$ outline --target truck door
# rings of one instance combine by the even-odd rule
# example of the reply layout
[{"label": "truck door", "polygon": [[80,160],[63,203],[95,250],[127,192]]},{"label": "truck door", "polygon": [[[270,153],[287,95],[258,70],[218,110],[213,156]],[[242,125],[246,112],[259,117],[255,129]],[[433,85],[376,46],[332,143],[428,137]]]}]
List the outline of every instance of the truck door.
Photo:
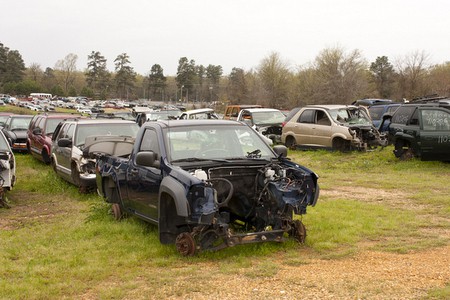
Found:
[{"label": "truck door", "polygon": [[420,122],[420,134],[421,156],[423,160],[450,160],[450,113],[446,110],[436,107],[425,107],[419,108]]},{"label": "truck door", "polygon": [[[64,177],[69,178],[71,173],[71,156],[73,144],[68,147],[60,147],[55,144],[53,152],[55,156],[56,160],[56,167],[59,171]],[[68,139],[73,141],[74,130],[75,128],[74,124],[68,123],[62,124],[62,126],[55,140],[56,144],[60,139]]]},{"label": "truck door", "polygon": [[[158,220],[158,199],[159,189],[162,179],[162,173],[160,168],[140,166],[135,163],[134,159],[131,159],[127,172],[128,203],[123,204],[134,211],[137,215],[155,222]],[[156,131],[148,127],[144,132],[139,149],[139,152],[146,151],[152,151],[157,155],[157,160],[161,160],[161,153]]]}]

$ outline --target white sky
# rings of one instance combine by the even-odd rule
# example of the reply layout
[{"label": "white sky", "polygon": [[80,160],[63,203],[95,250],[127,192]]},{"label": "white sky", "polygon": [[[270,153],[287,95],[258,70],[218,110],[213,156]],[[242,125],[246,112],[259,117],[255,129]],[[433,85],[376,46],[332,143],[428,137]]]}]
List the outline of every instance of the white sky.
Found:
[{"label": "white sky", "polygon": [[380,56],[386,55],[392,63],[397,59],[417,51],[423,51],[430,55],[430,63],[443,63],[450,60],[450,0],[442,0],[279,0],[131,0],[127,1],[105,0],[0,0],[1,13],[0,22],[0,42],[10,49],[19,51],[27,67],[32,63],[39,63],[43,69],[50,67],[70,53],[78,54],[77,69],[84,71],[90,51],[98,51],[106,58],[109,70],[114,70],[114,60],[120,53],[128,53],[131,65],[138,74],[146,75],[154,64],[160,64],[166,76],[176,75],[179,58],[184,57],[195,60],[197,65],[221,65],[226,76],[234,66],[248,70],[258,67],[260,61],[275,51],[293,67],[312,62],[322,49],[339,46],[349,52],[358,48],[370,63]]}]

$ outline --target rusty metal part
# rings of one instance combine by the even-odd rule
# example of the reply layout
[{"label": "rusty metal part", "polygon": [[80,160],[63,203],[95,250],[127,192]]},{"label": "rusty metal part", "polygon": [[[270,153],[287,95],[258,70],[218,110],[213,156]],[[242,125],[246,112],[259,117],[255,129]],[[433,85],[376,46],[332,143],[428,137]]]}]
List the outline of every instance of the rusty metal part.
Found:
[{"label": "rusty metal part", "polygon": [[112,206],[112,213],[114,217],[115,220],[120,220],[122,217],[122,210],[119,204],[117,203],[113,203]]},{"label": "rusty metal part", "polygon": [[186,256],[191,256],[195,254],[196,250],[196,245],[195,241],[190,233],[186,232],[183,232],[177,236],[175,243],[177,250],[181,255]]},{"label": "rusty metal part", "polygon": [[290,232],[290,235],[296,239],[299,243],[304,243],[306,238],[306,228],[303,223],[299,220],[294,220],[292,223],[292,228]]}]

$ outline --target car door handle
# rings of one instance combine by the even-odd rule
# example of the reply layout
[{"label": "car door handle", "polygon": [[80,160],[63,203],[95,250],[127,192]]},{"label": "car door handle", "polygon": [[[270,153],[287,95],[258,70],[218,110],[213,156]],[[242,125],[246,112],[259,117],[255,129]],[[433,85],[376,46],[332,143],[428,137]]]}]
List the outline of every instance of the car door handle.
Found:
[{"label": "car door handle", "polygon": [[133,175],[137,175],[139,172],[139,170],[135,168],[131,169],[130,173]]}]

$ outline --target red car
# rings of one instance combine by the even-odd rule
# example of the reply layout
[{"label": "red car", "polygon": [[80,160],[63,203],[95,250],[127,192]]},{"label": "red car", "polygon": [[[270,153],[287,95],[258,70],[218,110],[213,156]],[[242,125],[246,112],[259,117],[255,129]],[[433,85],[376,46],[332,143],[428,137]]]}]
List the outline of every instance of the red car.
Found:
[{"label": "red car", "polygon": [[52,140],[51,141],[52,135],[57,125],[63,120],[77,118],[82,116],[78,114],[74,114],[43,113],[34,116],[30,123],[27,134],[27,146],[28,150],[33,156],[47,164],[50,164],[50,159]]}]

